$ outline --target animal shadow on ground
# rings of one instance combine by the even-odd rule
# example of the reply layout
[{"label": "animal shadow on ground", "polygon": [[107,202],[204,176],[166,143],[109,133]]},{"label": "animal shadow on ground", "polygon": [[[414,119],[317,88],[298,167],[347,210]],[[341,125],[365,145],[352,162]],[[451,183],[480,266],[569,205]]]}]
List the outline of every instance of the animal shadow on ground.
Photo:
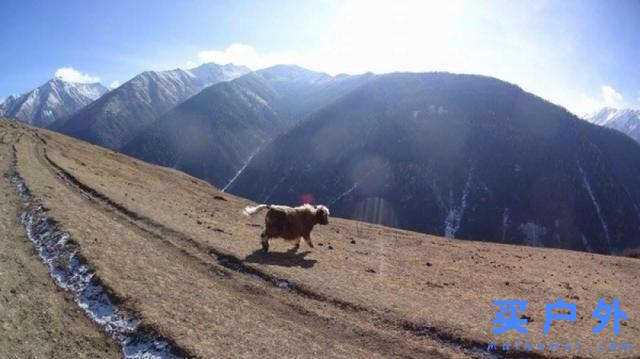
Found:
[{"label": "animal shadow on ground", "polygon": [[245,258],[245,262],[252,263],[256,263],[281,266],[286,267],[294,267],[298,266],[305,269],[313,267],[317,262],[317,260],[303,258],[311,252],[307,251],[295,253],[290,251],[284,252],[270,252],[266,253],[261,250],[263,249],[258,249]]}]

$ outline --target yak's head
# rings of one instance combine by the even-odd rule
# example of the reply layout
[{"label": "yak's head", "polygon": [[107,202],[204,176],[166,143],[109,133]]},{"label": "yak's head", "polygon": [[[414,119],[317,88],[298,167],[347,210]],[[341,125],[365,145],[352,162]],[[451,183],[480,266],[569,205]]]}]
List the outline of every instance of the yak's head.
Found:
[{"label": "yak's head", "polygon": [[317,205],[316,207],[315,205],[316,213],[316,219],[317,223],[324,225],[326,225],[329,223],[328,219],[329,213],[330,215],[329,209],[325,206],[321,205]]}]

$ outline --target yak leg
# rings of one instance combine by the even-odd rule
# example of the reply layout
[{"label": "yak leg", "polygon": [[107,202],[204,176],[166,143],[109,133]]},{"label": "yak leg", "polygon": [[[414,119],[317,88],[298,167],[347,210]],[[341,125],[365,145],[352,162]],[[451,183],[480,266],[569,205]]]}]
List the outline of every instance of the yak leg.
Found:
[{"label": "yak leg", "polygon": [[263,231],[261,235],[261,242],[262,248],[264,252],[268,252],[269,246],[268,239],[269,239],[266,233],[266,231]]},{"label": "yak leg", "polygon": [[294,246],[288,251],[294,253],[298,251],[300,244],[300,237],[298,237],[295,241]]},{"label": "yak leg", "polygon": [[304,236],[305,242],[310,246],[308,247],[314,248],[314,246],[312,242],[311,243],[311,239],[310,234],[305,234]]}]

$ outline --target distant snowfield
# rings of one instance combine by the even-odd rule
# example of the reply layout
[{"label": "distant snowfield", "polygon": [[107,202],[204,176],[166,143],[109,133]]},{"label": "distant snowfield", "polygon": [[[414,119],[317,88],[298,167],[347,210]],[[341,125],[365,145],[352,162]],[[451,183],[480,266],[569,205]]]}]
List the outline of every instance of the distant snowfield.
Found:
[{"label": "distant snowfield", "polygon": [[225,192],[234,182],[241,174],[246,168],[256,154],[260,151],[261,147],[257,147],[254,151],[247,159],[242,166],[230,180],[222,189],[222,192]]},{"label": "distant snowfield", "polygon": [[50,125],[60,118],[72,114],[76,111],[92,102],[100,97],[108,91],[106,87],[99,83],[77,83],[64,81],[58,78],[54,78],[37,88],[24,94],[17,96],[10,96],[0,104],[0,115],[3,115],[16,118],[20,121],[38,126],[45,127]]},{"label": "distant snowfield", "polygon": [[626,134],[640,143],[640,110],[625,109],[603,108],[603,109],[595,113],[585,117],[585,120],[601,126],[608,127],[617,130]]}]

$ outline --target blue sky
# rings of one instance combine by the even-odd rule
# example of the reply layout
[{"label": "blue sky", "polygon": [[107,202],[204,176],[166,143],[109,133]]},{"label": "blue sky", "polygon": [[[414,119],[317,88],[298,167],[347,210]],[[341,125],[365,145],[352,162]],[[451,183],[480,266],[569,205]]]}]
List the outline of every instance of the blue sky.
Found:
[{"label": "blue sky", "polygon": [[285,1],[24,1],[4,0],[1,8],[3,24],[0,28],[2,47],[0,54],[0,98],[37,87],[56,73],[65,78],[80,81],[99,80],[106,85],[124,82],[141,71],[192,67],[203,62],[235,62],[255,69],[278,63],[292,63],[333,74],[346,73],[406,71],[444,71],[485,74],[518,84],[525,89],[580,114],[593,111],[603,106],[640,108],[640,0],[582,1],[391,1],[387,2],[351,0]]}]

